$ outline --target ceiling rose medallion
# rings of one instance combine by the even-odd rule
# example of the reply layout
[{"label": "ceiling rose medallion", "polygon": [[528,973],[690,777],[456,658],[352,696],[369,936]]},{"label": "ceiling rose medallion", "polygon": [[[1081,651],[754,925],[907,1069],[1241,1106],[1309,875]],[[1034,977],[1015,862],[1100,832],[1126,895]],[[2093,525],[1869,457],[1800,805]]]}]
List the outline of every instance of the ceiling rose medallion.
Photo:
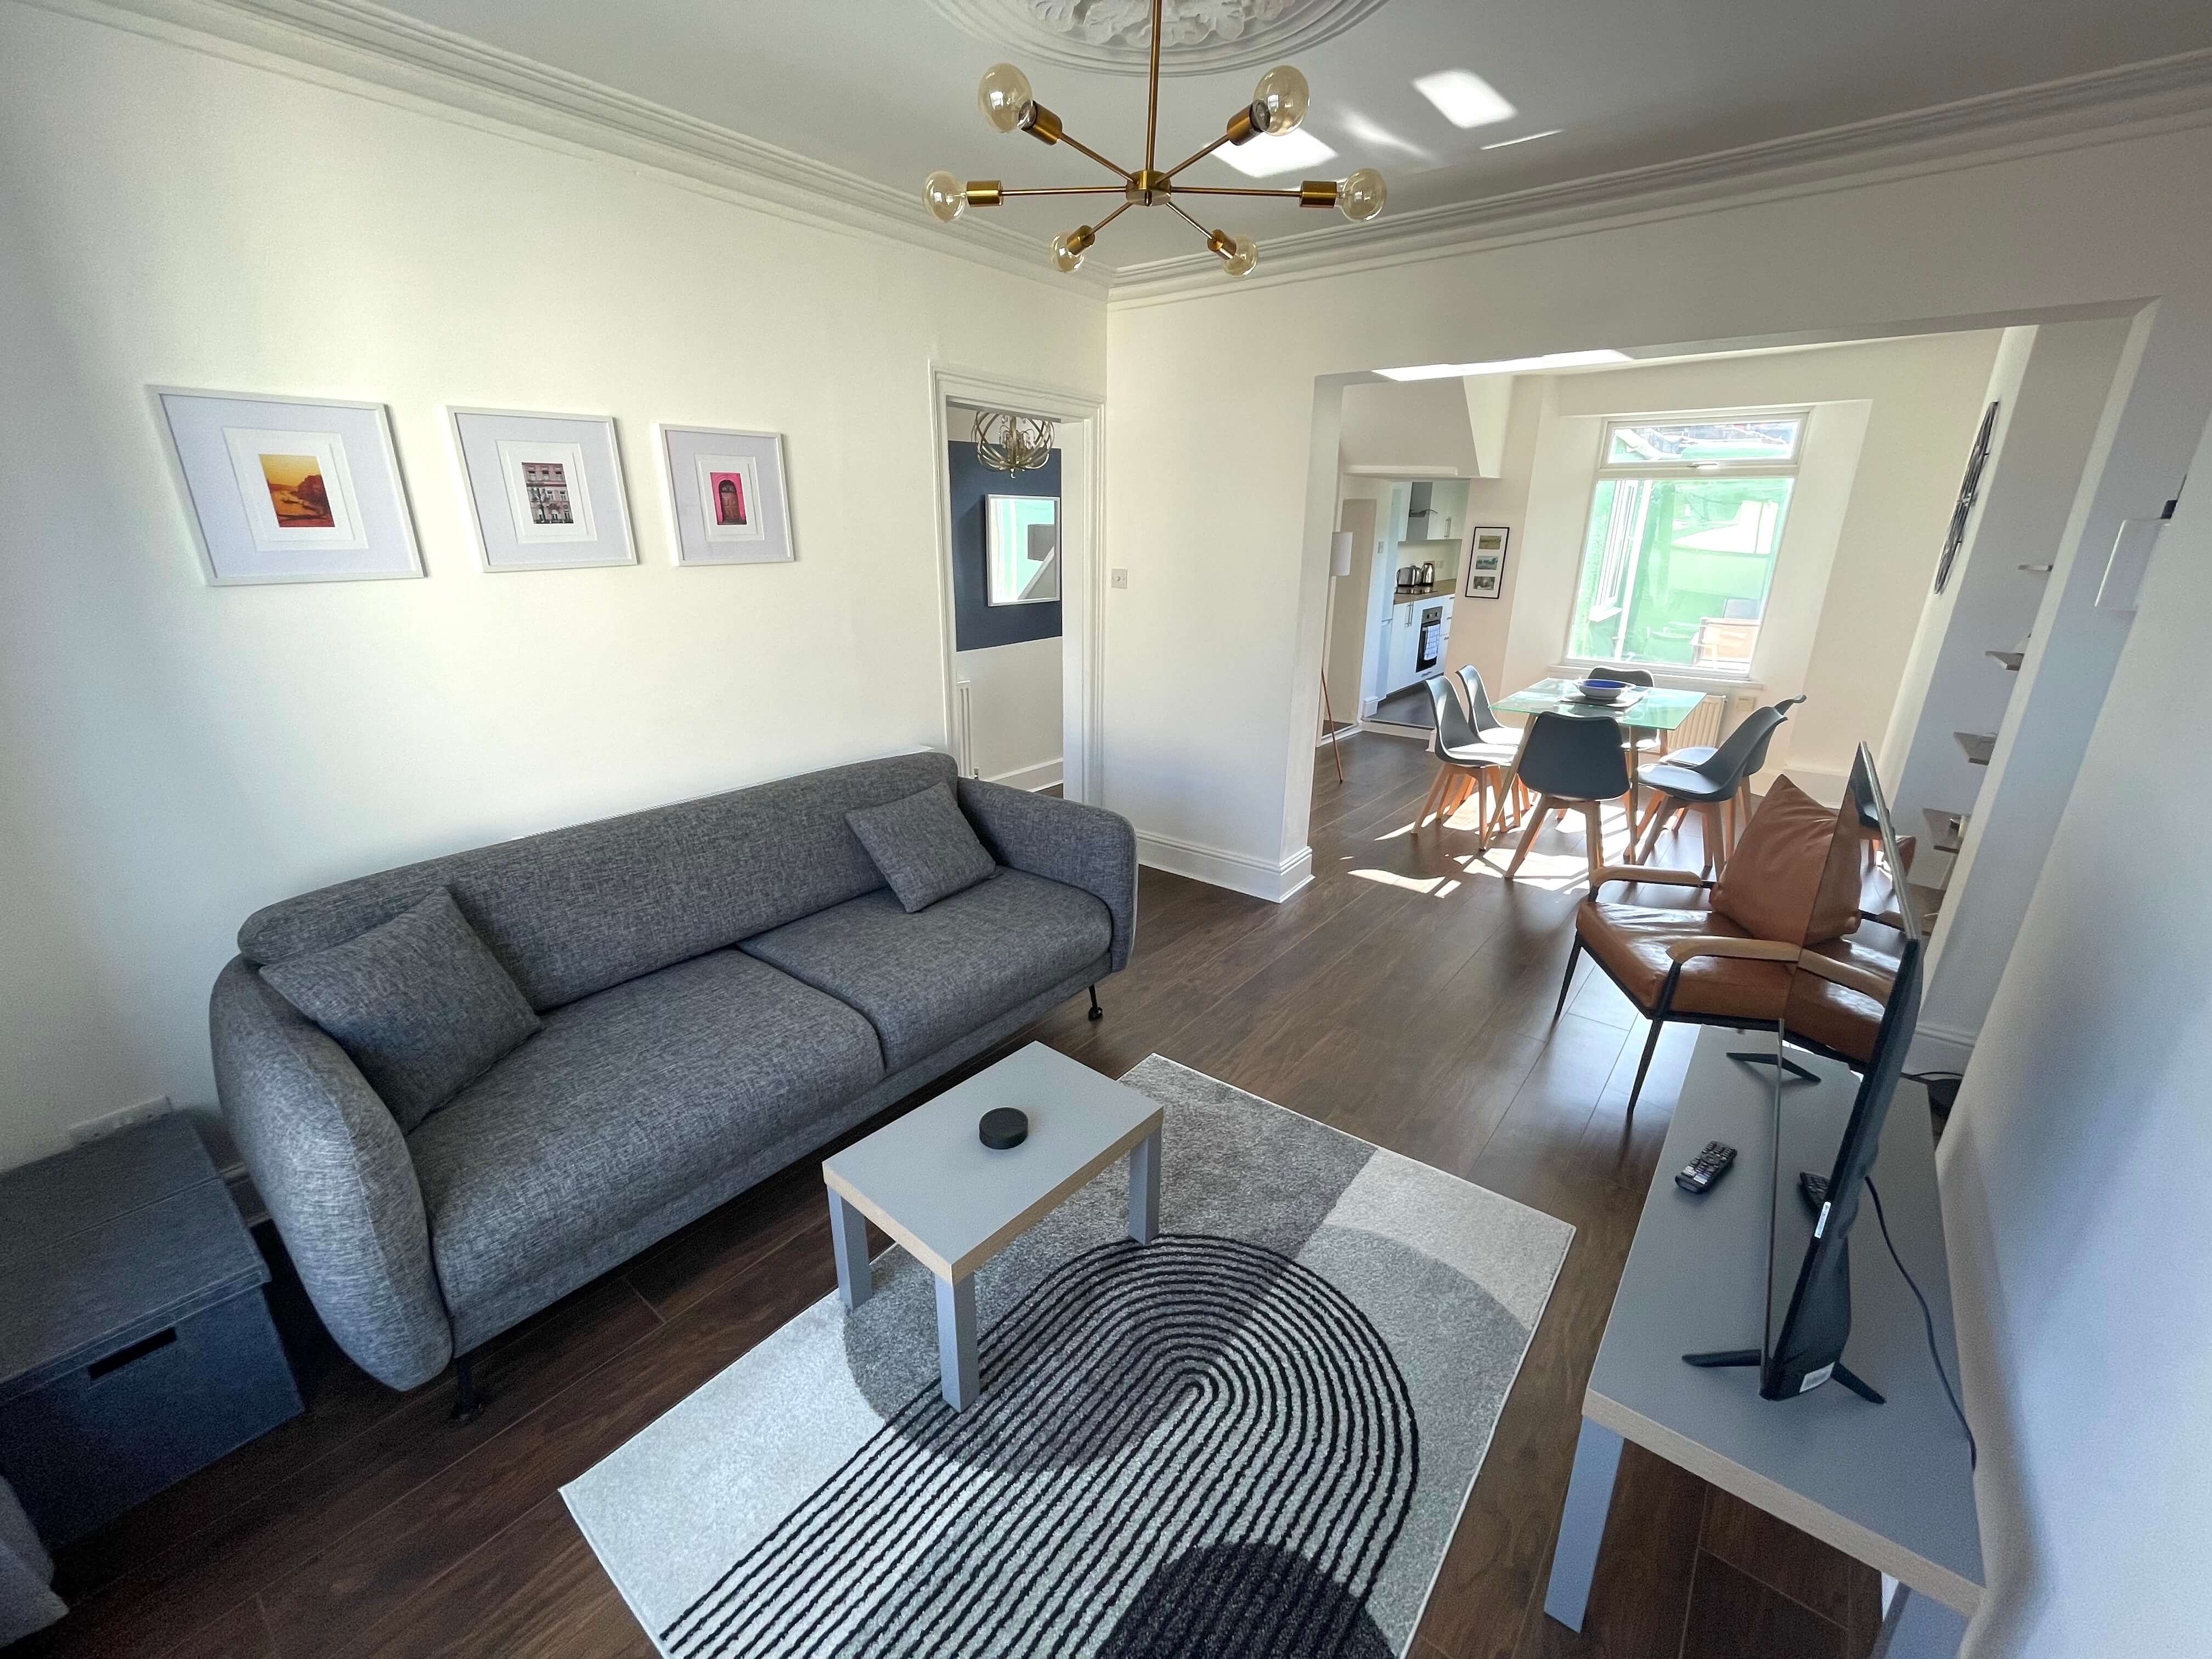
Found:
[{"label": "ceiling rose medallion", "polygon": [[[1174,55],[1169,74],[1211,74],[1249,68],[1315,46],[1346,31],[1385,3],[1385,0],[1167,0],[1163,10],[1163,44]],[[987,41],[1013,40],[1027,54],[1063,66],[1109,73],[1145,74],[1149,71],[1150,0],[930,0],[935,9],[967,33]]]},{"label": "ceiling rose medallion", "polygon": [[[1257,248],[1251,238],[1207,227],[1175,200],[1177,196],[1266,198],[1292,201],[1304,208],[1340,210],[1349,220],[1365,222],[1381,211],[1388,197],[1382,176],[1372,168],[1358,169],[1342,180],[1308,179],[1293,190],[1175,184],[1177,175],[1224,145],[1243,145],[1262,135],[1288,133],[1304,119],[1310,95],[1304,76],[1294,67],[1280,64],[1261,76],[1251,102],[1231,115],[1221,136],[1170,169],[1157,167],[1157,137],[1164,7],[1169,0],[1150,0],[1148,26],[1148,95],[1143,166],[1133,172],[1067,133],[1060,117],[1035,100],[1028,78],[1016,65],[1001,62],[985,72],[978,88],[978,106],[992,125],[1004,134],[1021,131],[1048,144],[1064,144],[1099,163],[1121,182],[1093,186],[1008,188],[997,179],[966,181],[942,169],[924,180],[923,200],[935,218],[950,224],[970,207],[989,210],[1019,197],[1119,196],[1121,204],[1093,223],[1083,223],[1054,239],[1051,260],[1063,274],[1078,270],[1101,230],[1132,207],[1167,207],[1198,231],[1230,276],[1247,276],[1257,263]],[[1070,14],[1116,13],[1137,0],[1094,0],[1087,9],[1068,0]],[[1227,11],[1247,9],[1264,0],[1219,0]],[[1178,0],[1184,11],[1206,9],[1204,0]],[[1100,15],[1101,26],[1115,22],[1112,15]]]}]

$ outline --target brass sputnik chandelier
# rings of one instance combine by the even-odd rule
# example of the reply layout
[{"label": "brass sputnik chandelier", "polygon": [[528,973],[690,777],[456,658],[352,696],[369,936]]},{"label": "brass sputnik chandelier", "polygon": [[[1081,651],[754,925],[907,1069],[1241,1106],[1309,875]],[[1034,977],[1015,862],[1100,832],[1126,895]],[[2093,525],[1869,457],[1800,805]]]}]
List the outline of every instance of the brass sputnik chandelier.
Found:
[{"label": "brass sputnik chandelier", "polygon": [[1304,180],[1296,190],[1204,186],[1174,182],[1185,170],[1224,145],[1242,145],[1264,134],[1283,134],[1297,127],[1306,116],[1310,96],[1307,81],[1297,69],[1285,64],[1270,70],[1258,81],[1252,102],[1232,115],[1223,135],[1170,169],[1156,167],[1163,0],[1152,0],[1144,166],[1134,172],[1123,167],[1066,132],[1060,117],[1035,100],[1030,82],[1019,67],[1001,62],[987,71],[979,86],[977,103],[993,126],[1001,132],[1025,131],[1046,144],[1064,143],[1102,165],[1122,182],[1109,185],[1016,189],[994,179],[962,182],[949,171],[937,171],[924,182],[924,200],[935,218],[950,224],[969,208],[994,208],[1013,198],[1118,195],[1121,202],[1103,217],[1062,234],[1051,243],[1051,261],[1064,274],[1076,271],[1101,230],[1132,207],[1168,207],[1197,230],[1231,276],[1245,276],[1256,265],[1257,248],[1251,238],[1207,227],[1173,199],[1178,196],[1268,198],[1291,201],[1304,208],[1336,208],[1352,222],[1366,222],[1382,211],[1388,194],[1381,174],[1364,167],[1340,180]]},{"label": "brass sputnik chandelier", "polygon": [[1045,417],[1025,416],[1010,411],[977,410],[974,419],[974,440],[978,459],[987,468],[1012,475],[1044,468],[1053,457],[1056,423]]}]

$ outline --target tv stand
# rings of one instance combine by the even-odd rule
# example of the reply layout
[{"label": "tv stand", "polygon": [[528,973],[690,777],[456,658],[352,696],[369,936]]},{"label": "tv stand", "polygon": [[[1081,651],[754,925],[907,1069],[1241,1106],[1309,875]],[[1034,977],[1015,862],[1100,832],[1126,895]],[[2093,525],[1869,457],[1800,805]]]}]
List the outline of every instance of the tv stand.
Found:
[{"label": "tv stand", "polygon": [[[1759,1368],[1764,1364],[1761,1351],[1740,1349],[1686,1353],[1681,1357],[1687,1364],[1703,1369]],[[1887,1403],[1884,1396],[1838,1361],[1832,1368],[1830,1379],[1872,1404],[1881,1405]]]},{"label": "tv stand", "polygon": [[[1622,1445],[1626,1439],[1900,1582],[1885,1620],[1885,1659],[1950,1659],[1982,1598],[1984,1577],[1967,1444],[1930,1362],[1919,1310],[1865,1215],[1871,1249],[1853,1251],[1850,1358],[1888,1396],[1878,1412],[1849,1392],[1858,1376],[1782,1402],[1767,1401],[1728,1363],[1756,1364],[1755,1351],[1724,1347],[1758,1333],[1765,1310],[1772,1196],[1765,1174],[1820,1163],[1789,1150],[1822,1136],[1838,1141],[1857,1090],[1848,1067],[1799,1049],[1787,1056],[1814,1077],[1790,1085],[1778,1149],[1773,1074],[1730,1060],[1735,1031],[1711,1027],[1699,1035],[1582,1403],[1583,1416],[1544,1605],[1547,1614],[1581,1632],[1593,1579],[1640,1569],[1601,1547]],[[1901,1085],[1874,1168],[1899,1250],[1928,1296],[1945,1364],[1957,1375],[1931,1127],[1920,1089]],[[1739,1148],[1738,1170],[1700,1198],[1675,1188],[1672,1174],[1714,1139]],[[1799,1205],[1781,1194],[1794,1222]]]}]

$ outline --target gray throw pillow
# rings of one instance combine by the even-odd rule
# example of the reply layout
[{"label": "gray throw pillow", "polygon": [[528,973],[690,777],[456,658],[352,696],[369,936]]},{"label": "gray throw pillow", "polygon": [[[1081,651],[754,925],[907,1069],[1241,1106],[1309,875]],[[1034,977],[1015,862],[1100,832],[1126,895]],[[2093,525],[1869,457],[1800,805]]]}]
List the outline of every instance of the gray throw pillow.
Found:
[{"label": "gray throw pillow", "polygon": [[848,811],[847,821],[905,910],[911,915],[994,875],[998,866],[975,835],[946,783],[939,783],[913,795],[879,806]]},{"label": "gray throw pillow", "polygon": [[402,914],[350,940],[261,969],[262,976],[295,1008],[340,1044],[407,1133],[540,1028],[541,1022],[514,982],[465,918],[445,888],[441,888]]}]

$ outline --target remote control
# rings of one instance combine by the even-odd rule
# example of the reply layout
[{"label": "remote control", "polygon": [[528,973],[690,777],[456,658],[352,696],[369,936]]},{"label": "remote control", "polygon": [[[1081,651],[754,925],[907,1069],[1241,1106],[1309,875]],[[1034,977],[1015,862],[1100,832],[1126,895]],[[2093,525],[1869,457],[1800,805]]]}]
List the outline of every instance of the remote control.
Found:
[{"label": "remote control", "polygon": [[1710,1190],[1733,1164],[1736,1155],[1735,1149],[1723,1143],[1711,1140],[1694,1159],[1676,1174],[1674,1180],[1677,1186],[1694,1195],[1702,1195]]}]

